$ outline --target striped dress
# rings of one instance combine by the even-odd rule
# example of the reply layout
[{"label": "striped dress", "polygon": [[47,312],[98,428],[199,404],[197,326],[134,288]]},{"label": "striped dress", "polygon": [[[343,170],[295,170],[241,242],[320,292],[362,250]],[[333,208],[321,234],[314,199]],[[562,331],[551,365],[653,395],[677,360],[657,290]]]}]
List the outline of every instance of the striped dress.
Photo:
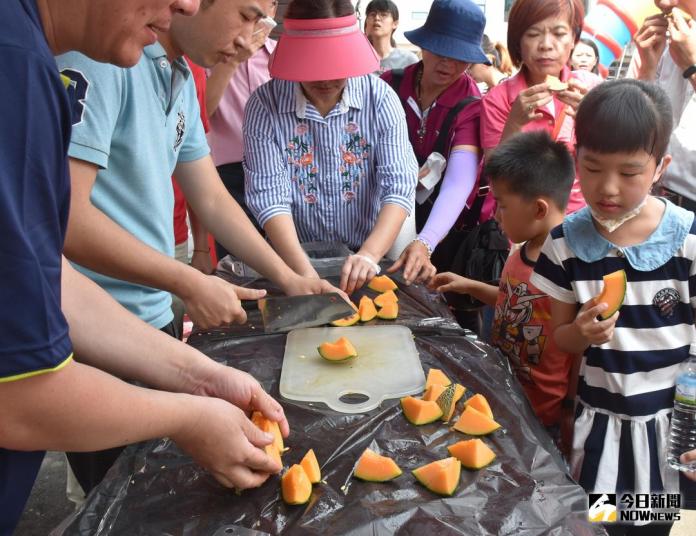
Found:
[{"label": "striped dress", "polygon": [[673,403],[675,381],[679,366],[688,356],[694,337],[694,309],[696,302],[696,233],[693,214],[666,201],[666,209],[659,226],[644,243],[629,247],[618,247],[606,240],[596,231],[587,207],[568,217],[563,224],[553,230],[544,245],[531,280],[540,289],[559,301],[581,305],[600,293],[603,276],[623,268],[627,275],[627,290],[612,340],[600,346],[592,345],[586,349],[581,363],[571,465],[572,474],[588,492],[623,493],[675,492],[679,487],[678,473],[666,464],[669,421]]},{"label": "striped dress", "polygon": [[301,242],[321,240],[342,242],[357,251],[373,229],[380,210],[385,204],[395,204],[410,212],[414,201],[418,167],[408,136],[404,112],[398,97],[386,83],[377,77],[367,76],[349,78],[340,101],[324,118],[305,97],[298,83],[274,79],[260,87],[249,99],[245,112],[243,131],[245,143],[244,158],[246,203],[262,227],[272,218],[281,214],[291,215]]}]

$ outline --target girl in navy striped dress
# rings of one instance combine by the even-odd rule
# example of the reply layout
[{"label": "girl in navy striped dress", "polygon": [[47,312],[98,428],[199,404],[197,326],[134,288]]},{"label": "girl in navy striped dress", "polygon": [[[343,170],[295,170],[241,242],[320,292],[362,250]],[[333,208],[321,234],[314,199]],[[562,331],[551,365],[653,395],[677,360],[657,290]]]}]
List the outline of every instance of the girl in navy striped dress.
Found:
[{"label": "girl in navy striped dress", "polygon": [[[666,149],[672,128],[672,114],[667,96],[659,87],[635,80],[620,80],[599,85],[583,98],[576,117],[578,172],[587,207],[567,217],[563,224],[552,231],[543,247],[531,281],[551,297],[555,340],[562,350],[583,356],[580,371],[571,467],[575,477],[588,492],[609,493],[639,493],[678,492],[680,475],[666,464],[667,444],[675,381],[679,364],[687,358],[694,338],[694,308],[696,304],[696,228],[693,214],[649,193],[671,161]],[[627,291],[622,307],[605,321],[597,317],[608,309],[607,303],[596,304],[593,298],[601,293],[603,276],[622,268],[627,274]],[[670,524],[644,526],[624,526],[609,531],[629,535],[646,529],[650,535],[669,534]],[[693,499],[693,484],[689,491],[682,478],[683,499]]]}]

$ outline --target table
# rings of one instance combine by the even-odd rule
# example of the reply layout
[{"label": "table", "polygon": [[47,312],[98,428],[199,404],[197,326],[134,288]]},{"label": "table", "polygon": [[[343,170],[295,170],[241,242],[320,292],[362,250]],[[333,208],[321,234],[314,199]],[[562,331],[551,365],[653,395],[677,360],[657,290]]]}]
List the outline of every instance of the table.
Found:
[{"label": "table", "polygon": [[[413,534],[417,535],[482,534],[605,534],[603,527],[586,522],[587,495],[569,476],[562,458],[536,418],[503,356],[459,328],[441,297],[420,286],[405,287],[398,275],[400,312],[397,322],[412,329],[425,371],[434,366],[468,388],[467,395],[480,392],[488,398],[496,419],[504,427],[484,439],[499,456],[491,465],[479,471],[462,470],[461,482],[453,498],[440,498],[418,484],[409,470],[447,455],[446,446],[466,437],[439,423],[416,427],[405,421],[397,400],[387,401],[380,408],[366,414],[349,415],[337,413],[323,407],[282,400],[291,428],[283,464],[298,463],[308,448],[313,448],[321,465],[324,482],[316,486],[308,506],[286,506],[279,495],[279,476],[271,477],[262,487],[237,494],[219,485],[166,438],[127,448],[101,484],[91,493],[85,505],[52,533],[56,535],[94,534],[107,535],[193,534],[197,535],[294,534],[350,535]],[[188,342],[214,359],[252,373],[276,398],[286,335],[264,335],[258,311],[250,311],[247,325],[194,333]],[[350,477],[358,457],[367,446],[388,454],[403,468],[404,474],[391,483],[366,483]],[[256,280],[239,280],[228,273],[223,276],[249,286],[261,283]],[[335,279],[335,267],[322,274]]]}]

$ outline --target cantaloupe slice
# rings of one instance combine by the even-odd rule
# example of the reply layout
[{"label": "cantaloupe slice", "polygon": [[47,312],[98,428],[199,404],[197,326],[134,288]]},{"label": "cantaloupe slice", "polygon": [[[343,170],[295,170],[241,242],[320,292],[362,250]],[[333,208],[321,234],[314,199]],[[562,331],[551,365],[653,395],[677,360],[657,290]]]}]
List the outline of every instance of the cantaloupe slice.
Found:
[{"label": "cantaloupe slice", "polygon": [[383,482],[391,480],[401,475],[402,471],[398,466],[391,458],[380,455],[368,448],[363,453],[359,459],[354,474],[354,476],[360,479],[375,482]]},{"label": "cantaloupe slice", "polygon": [[475,439],[463,440],[447,447],[450,454],[460,460],[461,464],[466,468],[478,470],[490,464],[496,457],[495,453],[479,438],[473,438]]},{"label": "cantaloupe slice", "polygon": [[360,314],[356,312],[356,313],[350,316],[335,320],[331,322],[331,325],[338,327],[346,327],[354,325],[360,321]]},{"label": "cantaloupe slice", "polygon": [[476,394],[464,402],[465,406],[469,406],[477,410],[492,419],[494,418],[493,413],[487,400],[482,394]]},{"label": "cantaloupe slice", "polygon": [[367,322],[373,319],[377,316],[377,310],[371,298],[367,296],[363,296],[359,303],[359,310],[360,320],[363,322]]},{"label": "cantaloupe slice", "polygon": [[400,399],[400,401],[405,416],[413,425],[421,425],[433,422],[441,418],[443,413],[441,409],[435,401],[426,401],[409,396]]},{"label": "cantaloupe slice", "polygon": [[452,382],[441,370],[437,369],[430,369],[427,376],[425,388],[426,390],[434,384],[438,384],[444,386],[450,385]]},{"label": "cantaloupe slice", "polygon": [[274,443],[272,443],[264,447],[264,451],[267,455],[273,459],[278,462],[278,464],[282,467],[283,465],[281,457],[281,452],[279,451]]},{"label": "cantaloupe slice", "polygon": [[380,294],[373,300],[377,307],[384,307],[387,303],[398,302],[398,298],[392,289],[388,291]]},{"label": "cantaloupe slice", "polygon": [[321,479],[321,472],[320,467],[313,449],[310,449],[305,455],[301,461],[300,464],[304,470],[312,484],[320,483]]},{"label": "cantaloupe slice", "polygon": [[445,459],[436,461],[415,469],[412,472],[419,482],[432,492],[446,496],[451,496],[454,492],[459,482],[461,470],[461,462],[455,457],[450,457]]},{"label": "cantaloupe slice", "polygon": [[375,291],[375,292],[382,293],[386,292],[390,290],[394,290],[398,289],[398,287],[391,278],[385,275],[374,277],[368,284],[368,288]]},{"label": "cantaloupe slice", "polygon": [[266,433],[271,434],[274,438],[274,445],[280,455],[284,452],[284,442],[279,428],[279,424],[264,417],[262,413],[258,411],[254,411],[251,418],[252,422],[259,428]]},{"label": "cantaloupe slice", "polygon": [[399,307],[397,302],[388,302],[377,312],[377,316],[381,319],[392,320],[397,318],[398,314]]},{"label": "cantaloupe slice", "polygon": [[607,310],[600,314],[602,319],[608,319],[620,308],[624,301],[627,287],[627,278],[624,269],[613,272],[607,275],[603,276],[604,285],[601,293],[594,300],[596,304],[602,303],[606,303],[608,306]]},{"label": "cantaloupe slice", "polygon": [[334,342],[326,342],[321,344],[318,348],[319,355],[325,359],[331,361],[343,361],[357,356],[358,355],[356,350],[352,343],[345,337],[341,337]]},{"label": "cantaloupe slice", "polygon": [[563,91],[568,89],[568,83],[562,82],[559,78],[552,75],[547,75],[545,81],[548,86],[550,91]]},{"label": "cantaloupe slice", "polygon": [[470,406],[466,406],[464,411],[453,427],[456,430],[466,434],[479,436],[488,434],[496,430],[501,427],[497,422]]},{"label": "cantaloupe slice", "polygon": [[312,485],[306,473],[301,465],[295,464],[288,469],[281,479],[281,487],[283,500],[288,504],[293,505],[298,505],[307,503],[311,497]]}]

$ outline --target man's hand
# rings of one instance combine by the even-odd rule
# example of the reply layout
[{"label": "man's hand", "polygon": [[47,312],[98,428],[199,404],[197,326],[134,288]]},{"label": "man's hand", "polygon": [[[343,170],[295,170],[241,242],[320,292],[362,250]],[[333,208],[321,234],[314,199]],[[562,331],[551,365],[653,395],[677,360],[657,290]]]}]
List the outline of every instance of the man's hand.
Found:
[{"label": "man's hand", "polygon": [[638,54],[640,58],[640,69],[638,73],[638,78],[643,80],[654,81],[656,74],[657,66],[667,43],[667,37],[668,23],[663,14],[656,14],[645,19],[643,25],[635,35],[634,40]]},{"label": "man's hand", "polygon": [[393,273],[403,268],[403,276],[406,284],[421,283],[428,281],[436,274],[436,267],[431,263],[426,246],[418,240],[414,240],[403,250],[400,256],[387,270],[388,273]]},{"label": "man's hand", "polygon": [[193,390],[193,394],[218,398],[228,401],[249,414],[253,411],[259,411],[268,419],[279,423],[281,433],[285,438],[289,433],[289,426],[281,405],[264,390],[256,379],[247,373],[234,368],[210,361],[204,375]]},{"label": "man's hand", "polygon": [[242,306],[240,300],[257,300],[265,296],[266,291],[241,287],[228,283],[217,276],[207,275],[201,275],[191,292],[180,296],[185,304],[187,313],[197,327],[205,329],[231,323],[244,324],[248,318]]},{"label": "man's hand", "polygon": [[441,293],[450,292],[461,294],[470,294],[470,284],[472,280],[451,272],[438,273],[429,281],[428,286],[431,289]]},{"label": "man's hand", "polygon": [[578,331],[590,344],[597,345],[601,345],[612,340],[616,322],[619,316],[618,311],[608,319],[604,320],[598,320],[597,317],[602,313],[608,309],[608,305],[604,303],[595,304],[594,299],[589,299],[580,309],[573,323]]},{"label": "man's hand", "polygon": [[326,280],[320,278],[316,274],[313,276],[304,276],[298,275],[283,286],[283,290],[287,296],[293,296],[315,294],[338,293],[345,300],[351,304],[349,297],[343,291],[336,287]]},{"label": "man's hand", "polygon": [[282,467],[261,449],[273,442],[273,437],[263,432],[251,422],[239,408],[223,400],[205,397],[192,397],[191,403],[197,405],[196,418],[193,422],[185,422],[177,433],[171,435],[172,439],[201,466],[206,469],[224,486],[243,489],[257,487],[264,483],[269,475],[280,472]]},{"label": "man's hand", "polygon": [[671,40],[669,46],[670,55],[675,64],[683,71],[692,65],[696,64],[696,22],[693,20],[687,22],[682,14],[679,10],[673,10],[673,15],[668,23]]}]

